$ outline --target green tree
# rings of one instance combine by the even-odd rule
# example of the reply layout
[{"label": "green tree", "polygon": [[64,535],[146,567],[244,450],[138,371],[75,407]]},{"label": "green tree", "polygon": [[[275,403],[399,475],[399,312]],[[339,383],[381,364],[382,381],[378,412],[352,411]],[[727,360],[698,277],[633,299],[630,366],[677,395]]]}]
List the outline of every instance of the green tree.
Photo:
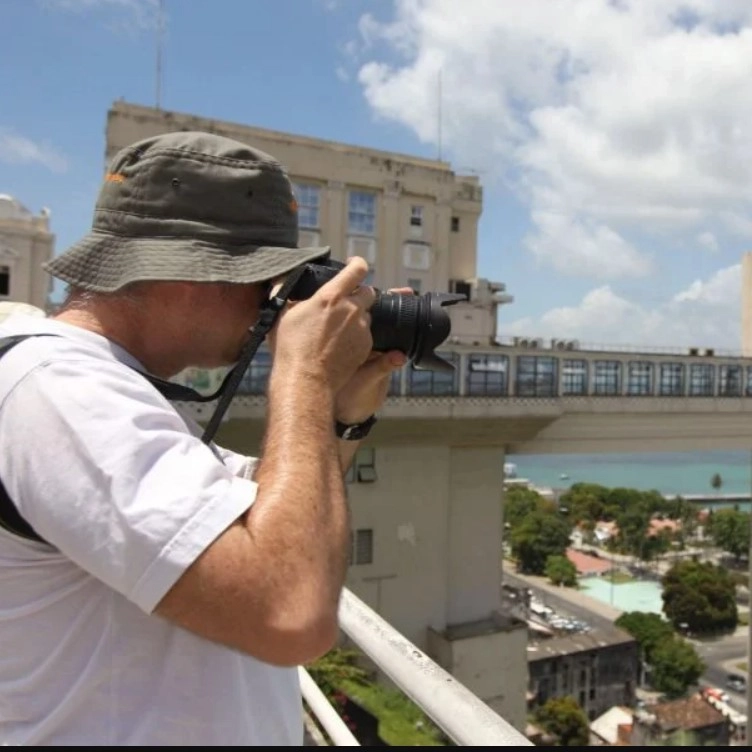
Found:
[{"label": "green tree", "polygon": [[345,682],[360,684],[366,684],[369,680],[368,672],[358,665],[359,653],[354,650],[339,648],[334,648],[318,659],[306,666],[308,672],[324,694],[332,700]]},{"label": "green tree", "polygon": [[513,555],[517,558],[520,571],[524,573],[535,574],[543,574],[548,556],[564,555],[570,541],[571,525],[560,516],[542,511],[536,510],[525,517],[511,532],[511,547]]},{"label": "green tree", "polygon": [[685,640],[677,636],[673,636],[660,642],[652,649],[650,662],[651,669],[652,685],[659,691],[671,698],[677,698],[683,695],[688,688],[696,684],[705,669],[705,665],[698,655],[694,647]]},{"label": "green tree", "polygon": [[608,489],[597,484],[581,483],[574,483],[560,498],[560,506],[567,509],[568,518],[573,524],[586,523],[593,525],[598,521],[604,518],[604,500],[608,494]]},{"label": "green tree", "polygon": [[708,521],[707,529],[714,542],[718,547],[734,556],[737,561],[748,554],[750,543],[750,520],[749,513],[740,511],[736,509],[722,509],[716,511]]},{"label": "green tree", "polygon": [[637,500],[632,506],[628,506],[617,514],[617,522],[619,533],[615,543],[616,547],[623,553],[632,555],[642,559],[646,558],[646,541],[652,513],[648,506]]},{"label": "green tree", "polygon": [[738,619],[735,586],[728,572],[724,569],[711,563],[689,560],[676,563],[662,578],[664,613],[676,629],[685,624],[692,632],[707,632],[730,631],[736,627]]},{"label": "green tree", "polygon": [[722,477],[718,472],[712,475],[710,480],[710,484],[713,490],[715,490],[717,494],[722,487],[723,483]]},{"label": "green tree", "polygon": [[566,556],[556,555],[551,555],[546,561],[544,573],[551,581],[555,585],[562,585],[566,587],[574,587],[577,583],[577,570],[575,566]]},{"label": "green tree", "polygon": [[520,486],[512,486],[504,490],[503,505],[503,515],[505,524],[514,530],[529,515],[535,511],[543,509],[546,504],[545,499],[537,492],[531,489]]},{"label": "green tree", "polygon": [[587,716],[572,696],[549,699],[535,714],[535,720],[544,730],[556,738],[558,746],[587,746],[589,742],[589,726]]},{"label": "green tree", "polygon": [[635,612],[624,612],[615,622],[616,626],[626,631],[633,636],[640,646],[645,661],[651,664],[652,652],[659,643],[674,636],[674,630],[671,624],[655,613]]}]

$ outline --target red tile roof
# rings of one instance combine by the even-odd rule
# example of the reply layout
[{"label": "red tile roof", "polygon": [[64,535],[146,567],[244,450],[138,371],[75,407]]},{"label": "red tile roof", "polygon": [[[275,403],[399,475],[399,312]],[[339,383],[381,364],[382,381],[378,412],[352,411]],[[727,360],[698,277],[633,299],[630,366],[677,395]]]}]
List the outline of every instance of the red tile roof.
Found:
[{"label": "red tile roof", "polygon": [[566,552],[566,556],[576,567],[578,574],[601,574],[611,570],[613,566],[612,562],[569,548]]}]

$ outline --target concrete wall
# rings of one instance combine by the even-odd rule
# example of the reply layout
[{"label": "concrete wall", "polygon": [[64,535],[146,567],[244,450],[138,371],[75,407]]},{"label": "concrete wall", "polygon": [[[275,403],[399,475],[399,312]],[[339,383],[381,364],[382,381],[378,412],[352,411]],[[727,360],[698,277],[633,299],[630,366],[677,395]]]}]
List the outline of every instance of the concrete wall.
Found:
[{"label": "concrete wall", "polygon": [[527,713],[526,694],[528,679],[526,650],[528,637],[526,626],[522,623],[504,628],[491,630],[473,637],[460,638],[434,633],[429,634],[429,652],[440,665],[444,666],[463,684],[484,700],[487,704],[520,731],[525,731]]},{"label": "concrete wall", "polygon": [[396,448],[375,446],[376,483],[350,483],[349,489],[353,529],[366,528],[374,529],[374,559],[372,564],[350,566],[347,586],[419,647],[425,647],[426,626],[442,629],[445,625],[449,567],[447,551],[450,537],[448,510],[450,506],[449,447],[404,447]]}]

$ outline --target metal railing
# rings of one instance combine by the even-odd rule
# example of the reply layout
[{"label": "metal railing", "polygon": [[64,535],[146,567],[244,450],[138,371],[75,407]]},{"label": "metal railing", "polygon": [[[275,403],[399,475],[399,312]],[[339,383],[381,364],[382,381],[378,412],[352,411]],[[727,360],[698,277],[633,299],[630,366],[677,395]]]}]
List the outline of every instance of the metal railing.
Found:
[{"label": "metal railing", "polygon": [[[396,630],[349,590],[345,589],[341,597],[339,617],[341,629],[395,684],[433,720],[457,746],[534,746],[527,738]],[[300,669],[303,695],[309,708],[336,746],[355,746],[358,742],[304,669]]]}]

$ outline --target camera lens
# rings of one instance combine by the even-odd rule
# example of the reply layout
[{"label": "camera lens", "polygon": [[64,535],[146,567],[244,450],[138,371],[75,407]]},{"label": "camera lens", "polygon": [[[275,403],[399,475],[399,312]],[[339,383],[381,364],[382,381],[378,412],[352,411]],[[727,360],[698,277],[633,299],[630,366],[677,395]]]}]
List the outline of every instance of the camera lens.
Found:
[{"label": "camera lens", "polygon": [[373,348],[378,351],[399,350],[407,355],[410,360],[414,355],[419,318],[420,297],[393,293],[383,293],[376,296],[376,300],[370,310],[371,320],[371,331],[374,341]]},{"label": "camera lens", "polygon": [[435,353],[435,348],[443,343],[450,333],[451,322],[448,314],[444,307],[465,299],[462,295],[429,293],[422,296],[387,293],[379,294],[371,310],[371,331],[374,343],[373,349],[379,351],[399,350],[404,353],[417,369],[444,371],[452,371],[454,367]]}]

